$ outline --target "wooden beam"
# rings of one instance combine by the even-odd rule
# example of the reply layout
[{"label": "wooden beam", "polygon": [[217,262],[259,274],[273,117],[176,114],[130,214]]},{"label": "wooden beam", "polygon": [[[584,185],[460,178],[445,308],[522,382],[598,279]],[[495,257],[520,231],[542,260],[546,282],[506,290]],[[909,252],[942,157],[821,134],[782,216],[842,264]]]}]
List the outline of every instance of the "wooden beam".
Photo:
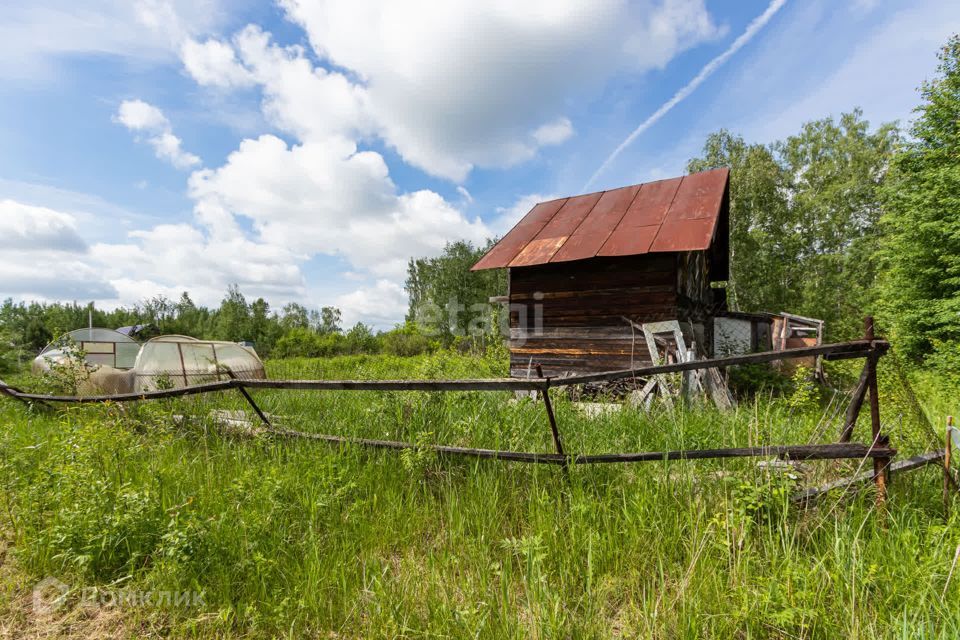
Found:
[{"label": "wooden beam", "polygon": [[[889,439],[881,433],[881,428],[877,374],[877,362],[878,358],[876,354],[870,353],[867,358],[866,364],[867,374],[867,384],[869,391],[872,443],[878,446],[885,446]],[[874,457],[874,478],[877,488],[877,499],[878,503],[881,507],[886,500],[889,477],[889,460],[881,457]],[[866,316],[864,320],[865,334],[865,340],[873,341],[875,337],[874,332],[874,320],[872,316]]]},{"label": "wooden beam", "polygon": [[243,385],[248,388],[312,390],[356,390],[379,391],[495,391],[499,390],[516,391],[541,391],[548,387],[548,380],[507,378],[488,379],[436,380],[244,380]]},{"label": "wooden beam", "polygon": [[179,388],[135,393],[87,396],[61,396],[20,392],[7,385],[0,383],[0,392],[18,399],[65,403],[125,402],[177,397],[227,390],[241,386],[249,388],[312,390],[420,391],[541,391],[548,387],[548,380],[502,378],[498,379],[434,380],[230,380],[188,386]]},{"label": "wooden beam", "polygon": [[862,358],[871,353],[884,353],[890,344],[881,340],[859,340],[849,342],[764,352],[736,356],[637,368],[592,374],[586,374],[550,379],[551,386],[561,386],[636,377],[644,378],[653,375],[708,368],[723,367],[745,364],[768,362],[820,355],[833,359]]},{"label": "wooden beam", "polygon": [[784,446],[648,452],[617,454],[586,454],[564,455],[553,453],[522,452],[411,443],[386,440],[358,438],[309,433],[273,427],[265,433],[292,438],[300,438],[338,444],[350,444],[374,448],[401,450],[430,450],[441,454],[532,463],[561,465],[572,464],[582,465],[591,464],[728,458],[743,457],[766,457],[784,455],[792,459],[810,460],[815,459],[834,459],[871,457],[876,455],[893,456],[897,451],[890,449],[872,449],[864,444],[840,444]]},{"label": "wooden beam", "polygon": [[848,407],[845,416],[844,426],[839,437],[841,442],[849,442],[852,436],[868,387],[869,368],[864,366]]},{"label": "wooden beam", "polygon": [[[817,487],[812,487],[794,494],[791,498],[791,502],[800,503],[811,501],[835,489],[851,487],[858,484],[870,482],[874,479],[874,471],[869,471],[836,480]],[[935,464],[944,458],[946,452],[942,449],[921,454],[889,465],[892,472],[903,472],[913,470],[931,464]]]},{"label": "wooden beam", "polygon": [[16,397],[23,399],[62,403],[80,403],[125,402],[152,399],[168,398],[206,393],[225,390],[233,388],[235,382],[227,381],[207,383],[180,388],[137,393],[132,393],[94,396],[61,396],[41,394],[13,392]]},{"label": "wooden beam", "polygon": [[[541,393],[545,405],[545,409],[549,422],[552,436],[557,454],[561,456],[565,456],[560,435],[550,399],[549,388],[545,388]],[[536,363],[535,368],[539,378],[544,379],[542,366]]]}]

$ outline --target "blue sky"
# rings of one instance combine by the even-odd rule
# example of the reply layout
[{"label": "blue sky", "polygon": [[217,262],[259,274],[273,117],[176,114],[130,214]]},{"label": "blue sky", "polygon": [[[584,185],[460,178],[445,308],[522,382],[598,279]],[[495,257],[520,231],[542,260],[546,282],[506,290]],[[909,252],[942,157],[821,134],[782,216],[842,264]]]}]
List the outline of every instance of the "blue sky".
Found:
[{"label": "blue sky", "polygon": [[[438,254],[445,242],[462,238],[477,242],[504,232],[537,200],[679,175],[710,132],[725,127],[761,143],[795,133],[803,122],[861,107],[871,123],[909,119],[919,83],[934,72],[936,50],[960,25],[960,2],[853,1],[549,0],[429,3],[368,0],[283,0],[275,4],[216,0],[127,0],[78,3],[50,1],[0,9],[0,297],[80,301],[115,306],[187,290],[200,302],[216,305],[229,283],[237,283],[248,297],[264,296],[277,307],[293,299],[311,306],[338,305],[348,323],[361,320],[384,328],[401,319],[406,307],[402,287],[407,257]],[[683,97],[611,159],[612,152],[679,92]],[[712,72],[690,85],[706,66]]]}]

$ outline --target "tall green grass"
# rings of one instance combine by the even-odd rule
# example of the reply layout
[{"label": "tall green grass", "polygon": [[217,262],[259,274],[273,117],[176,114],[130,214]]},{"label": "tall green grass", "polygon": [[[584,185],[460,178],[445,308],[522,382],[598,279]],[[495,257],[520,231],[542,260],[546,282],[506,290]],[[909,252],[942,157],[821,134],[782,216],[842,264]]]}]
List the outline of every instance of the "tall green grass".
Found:
[{"label": "tall green grass", "polygon": [[[385,452],[223,431],[208,419],[210,409],[247,409],[238,393],[128,406],[74,407],[49,415],[6,402],[0,403],[0,523],[21,569],[38,579],[50,574],[72,585],[163,591],[203,591],[203,606],[166,605],[129,610],[130,620],[151,619],[173,636],[292,637],[608,638],[613,637],[815,638],[960,637],[959,575],[946,582],[960,539],[960,518],[943,514],[938,473],[932,468],[896,477],[886,513],[876,512],[871,490],[828,497],[809,511],[788,504],[795,485],[855,471],[856,462],[810,463],[805,471],[768,470],[752,459],[560,468],[439,457],[429,452]],[[541,402],[498,393],[258,392],[255,398],[283,426],[314,432],[548,452],[553,446]],[[706,407],[644,414],[629,410],[591,419],[557,393],[556,414],[569,451],[598,452],[830,441],[836,434],[836,407],[762,397],[725,414]],[[486,377],[502,374],[500,361],[440,353],[418,358],[358,357],[270,362],[271,377],[382,378]]]}]

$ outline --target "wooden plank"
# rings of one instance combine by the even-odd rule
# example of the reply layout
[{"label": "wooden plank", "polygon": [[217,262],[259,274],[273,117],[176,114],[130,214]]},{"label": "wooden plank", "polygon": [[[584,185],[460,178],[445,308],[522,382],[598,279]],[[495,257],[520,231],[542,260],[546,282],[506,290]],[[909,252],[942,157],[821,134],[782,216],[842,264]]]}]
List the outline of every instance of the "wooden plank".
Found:
[{"label": "wooden plank", "polygon": [[576,303],[580,302],[583,295],[610,296],[621,296],[628,295],[635,296],[653,294],[668,294],[669,298],[675,297],[675,285],[668,283],[655,283],[624,286],[617,286],[604,288],[594,287],[585,292],[579,289],[573,290],[572,289],[530,292],[514,292],[509,297],[509,301],[515,303],[531,303],[555,300],[569,300]]},{"label": "wooden plank", "polygon": [[242,384],[248,388],[312,390],[354,390],[377,391],[496,391],[500,390],[515,391],[527,391],[542,390],[547,387],[546,381],[530,380],[520,380],[513,378],[489,379],[437,380],[245,380]]},{"label": "wooden plank", "polygon": [[880,340],[871,341],[862,340],[777,351],[772,351],[720,358],[670,364],[594,374],[578,375],[560,379],[551,380],[551,386],[568,385],[636,377],[646,377],[657,374],[678,372],[704,368],[723,367],[745,364],[777,361],[800,357],[832,354],[836,359],[865,357],[868,353],[878,353],[886,350],[889,344]]},{"label": "wooden plank", "polygon": [[[21,399],[65,403],[125,402],[178,397],[221,391],[242,387],[249,388],[313,390],[419,391],[494,391],[498,390],[517,391],[546,389],[546,381],[499,378],[494,379],[436,380],[228,380],[173,389],[147,392],[92,396],[60,396],[9,391],[8,395]],[[11,389],[4,384],[5,391]]]},{"label": "wooden plank", "polygon": [[[357,438],[309,433],[273,427],[267,433],[285,437],[300,438],[338,444],[348,444],[387,449],[429,450],[441,454],[532,463],[563,465],[570,464],[578,465],[658,461],[784,456],[799,460],[861,458],[870,450],[865,444],[843,444],[782,446],[648,452],[616,454],[586,454],[564,455],[553,453],[522,452],[412,443],[386,440]],[[882,450],[873,449],[874,454],[894,455],[896,451],[889,449]]]},{"label": "wooden plank", "polygon": [[234,381],[227,381],[207,383],[185,387],[147,392],[92,396],[60,396],[43,394],[23,393],[16,394],[19,398],[49,402],[86,404],[87,403],[118,402],[124,402],[179,397],[228,390],[234,388]]},{"label": "wooden plank", "polygon": [[[874,478],[873,470],[836,480],[817,487],[812,487],[796,493],[791,497],[791,501],[797,503],[804,503],[815,499],[835,489],[851,487],[857,484],[871,482]],[[889,469],[893,472],[903,472],[913,470],[931,464],[936,463],[944,458],[945,452],[943,449],[922,454],[891,464]]]}]

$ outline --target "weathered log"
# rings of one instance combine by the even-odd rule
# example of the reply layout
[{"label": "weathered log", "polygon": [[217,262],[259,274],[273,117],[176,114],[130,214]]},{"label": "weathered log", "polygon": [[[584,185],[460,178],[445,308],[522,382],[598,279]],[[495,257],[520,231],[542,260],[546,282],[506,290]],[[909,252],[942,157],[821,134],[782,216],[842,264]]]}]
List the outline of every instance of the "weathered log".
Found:
[{"label": "weathered log", "polygon": [[540,391],[548,387],[547,380],[529,379],[499,378],[495,379],[431,380],[244,380],[243,385],[248,388],[309,390],[356,390],[379,391],[495,391],[499,390],[514,391]]},{"label": "weathered log", "polygon": [[272,428],[267,433],[285,437],[307,439],[339,444],[351,444],[374,448],[394,449],[429,450],[441,454],[532,463],[561,465],[570,464],[582,465],[591,464],[752,457],[784,456],[799,460],[861,458],[881,455],[891,457],[897,453],[892,449],[873,449],[863,444],[838,444],[781,446],[648,452],[613,454],[586,454],[564,455],[559,454],[509,451],[439,445],[419,444],[386,440],[358,438],[310,433],[286,429]]},{"label": "weathered log", "polygon": [[629,377],[647,377],[653,375],[699,369],[768,362],[820,355],[832,355],[836,359],[864,357],[872,353],[883,353],[890,344],[881,340],[859,340],[849,342],[797,348],[688,362],[682,362],[665,365],[652,366],[593,374],[578,375],[551,379],[551,386],[559,386],[618,379]]},{"label": "weathered log", "polygon": [[[811,501],[835,489],[851,487],[857,484],[871,482],[874,478],[874,471],[868,471],[833,481],[817,487],[811,487],[796,493],[791,497],[791,501],[797,503],[803,503]],[[931,464],[935,464],[944,458],[945,451],[941,449],[914,456],[904,460],[896,462],[890,465],[890,471],[901,472],[913,470]]]},{"label": "weathered log", "polygon": [[845,419],[844,426],[839,437],[841,442],[849,442],[852,436],[868,387],[869,367],[864,366],[849,405],[845,414]]}]

